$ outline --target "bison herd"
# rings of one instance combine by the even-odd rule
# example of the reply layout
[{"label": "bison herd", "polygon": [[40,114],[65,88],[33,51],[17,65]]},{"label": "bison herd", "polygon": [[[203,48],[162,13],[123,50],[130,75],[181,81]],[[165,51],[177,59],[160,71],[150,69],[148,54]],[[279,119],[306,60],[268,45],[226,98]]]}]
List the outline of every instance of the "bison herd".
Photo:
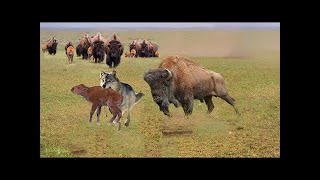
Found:
[{"label": "bison herd", "polygon": [[[79,42],[75,48],[75,52],[78,57],[82,56],[84,60],[88,59],[93,62],[100,63],[106,60],[106,64],[111,68],[116,68],[120,64],[121,58],[124,50],[124,46],[121,42],[119,37],[117,34],[113,34],[110,38],[106,38],[99,32],[94,36],[90,37],[87,33],[79,40]],[[125,52],[125,57],[160,57],[159,47],[156,43],[145,39],[144,40],[138,39],[130,42],[129,47],[129,51]],[[56,55],[58,41],[54,38],[51,38],[45,43],[41,45],[42,53],[47,51],[52,55]],[[73,63],[74,46],[72,42],[68,42],[65,46],[65,51],[68,58],[68,64]]]},{"label": "bison herd", "polygon": [[[235,105],[235,100],[229,94],[225,86],[224,79],[221,74],[206,69],[188,58],[180,56],[168,56],[162,60],[157,69],[150,69],[144,73],[143,78],[145,82],[149,85],[153,101],[158,105],[160,110],[167,116],[172,116],[169,110],[169,106],[171,103],[176,107],[182,107],[186,116],[192,114],[193,110],[193,101],[196,99],[206,104],[208,113],[212,112],[214,108],[212,97],[218,97],[224,100],[233,107],[236,113],[239,114],[237,107]],[[115,75],[115,71],[112,73],[104,73],[104,77],[100,75],[100,87],[87,87],[82,84],[72,88],[72,92],[84,97],[93,104],[90,114],[89,122],[91,122],[94,111],[98,108],[97,114],[98,122],[101,109],[101,106],[108,106],[113,116],[110,122],[114,122],[118,123],[124,112],[119,108],[121,104],[130,102],[127,97],[130,92],[134,92],[130,85],[119,81]],[[98,33],[94,36],[84,35],[74,50],[72,42],[68,42],[65,46],[66,54],[68,58],[68,65],[73,62],[74,51],[77,56],[82,56],[82,59],[89,59],[93,62],[100,63],[106,58],[106,64],[111,68],[115,68],[119,65],[121,57],[124,51],[124,47],[118,35],[114,34],[108,39]],[[125,57],[159,57],[159,46],[153,41],[137,39],[129,43],[129,51],[125,52]],[[41,46],[43,52],[47,51],[52,55],[56,54],[57,41],[54,37],[49,39],[46,43]],[[109,87],[103,86],[106,82],[114,84]],[[108,87],[108,91],[103,89]],[[126,97],[124,102],[122,97]]]}]

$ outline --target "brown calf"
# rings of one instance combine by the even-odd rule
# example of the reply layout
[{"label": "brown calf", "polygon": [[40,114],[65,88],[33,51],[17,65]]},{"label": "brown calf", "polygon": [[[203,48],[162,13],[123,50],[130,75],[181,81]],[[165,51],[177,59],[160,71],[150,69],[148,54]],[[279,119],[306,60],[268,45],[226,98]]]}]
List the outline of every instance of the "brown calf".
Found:
[{"label": "brown calf", "polygon": [[135,57],[136,53],[136,50],[134,49],[132,49],[130,53],[130,57]]},{"label": "brown calf", "polygon": [[88,57],[90,61],[91,59],[94,63],[94,60],[92,52],[92,47],[90,46],[87,51]]},{"label": "brown calf", "polygon": [[92,121],[92,117],[96,109],[98,109],[97,112],[97,124],[101,124],[99,119],[102,105],[103,106],[108,106],[113,116],[112,117],[109,121],[109,123],[113,123],[113,121],[116,125],[118,130],[120,130],[120,125],[119,121],[122,116],[122,112],[120,108],[121,105],[123,100],[123,96],[116,91],[115,91],[110,88],[106,89],[99,86],[88,87],[83,84],[82,84],[72,87],[71,91],[76,94],[79,95],[83,96],[86,100],[92,103],[92,107],[91,107],[89,123],[93,122]]},{"label": "brown calf", "polygon": [[69,46],[67,49],[66,53],[68,58],[68,64],[71,64],[73,61],[74,54],[74,50],[73,46]]},{"label": "brown calf", "polygon": [[125,53],[125,57],[130,57],[130,52],[128,51],[126,52]]},{"label": "brown calf", "polygon": [[155,53],[155,57],[160,57],[160,55],[159,51],[156,51]]}]

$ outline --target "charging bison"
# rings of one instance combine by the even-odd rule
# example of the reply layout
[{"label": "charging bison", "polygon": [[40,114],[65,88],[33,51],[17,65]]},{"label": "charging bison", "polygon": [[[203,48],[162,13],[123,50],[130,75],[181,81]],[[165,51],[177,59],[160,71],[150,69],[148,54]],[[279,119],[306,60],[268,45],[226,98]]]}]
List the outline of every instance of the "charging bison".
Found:
[{"label": "charging bison", "polygon": [[95,40],[97,41],[94,41],[92,49],[92,53],[94,60],[94,62],[99,62],[99,63],[103,61],[104,59],[105,53],[104,42],[100,40]]},{"label": "charging bison", "polygon": [[57,41],[54,36],[53,38],[49,39],[47,43],[47,49],[50,55],[54,55],[56,54],[58,42]]},{"label": "charging bison", "polygon": [[153,100],[158,104],[161,111],[168,116],[172,116],[168,109],[169,103],[173,103],[177,107],[182,105],[185,115],[190,115],[193,110],[193,100],[196,99],[200,100],[201,102],[205,101],[209,113],[213,112],[214,106],[212,100],[212,96],[219,97],[221,98],[233,106],[237,114],[239,114],[232,97],[230,97],[225,86],[223,77],[218,73],[207,70],[189,59],[181,56],[167,56],[161,63],[158,69],[151,69],[144,73],[144,79],[150,87]]},{"label": "charging bison", "polygon": [[115,34],[113,34],[108,43],[108,44],[105,49],[106,55],[106,63],[109,67],[110,68],[115,68],[120,64],[122,53],[123,55],[124,48],[121,42],[120,41],[120,37]]}]

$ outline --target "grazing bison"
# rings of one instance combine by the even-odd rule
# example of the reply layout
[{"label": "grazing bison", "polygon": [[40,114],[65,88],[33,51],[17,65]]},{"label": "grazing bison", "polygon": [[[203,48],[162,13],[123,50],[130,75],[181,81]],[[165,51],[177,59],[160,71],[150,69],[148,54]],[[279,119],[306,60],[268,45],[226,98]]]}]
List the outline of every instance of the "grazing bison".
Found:
[{"label": "grazing bison", "polygon": [[120,125],[119,121],[122,116],[122,112],[120,108],[121,105],[123,100],[123,96],[116,91],[110,88],[106,89],[99,86],[88,87],[83,84],[82,84],[72,87],[71,91],[74,93],[83,97],[88,101],[92,103],[92,105],[90,113],[89,123],[93,122],[92,121],[92,117],[97,108],[97,124],[100,124],[99,115],[100,117],[101,107],[104,106],[108,106],[110,111],[113,115],[109,122],[110,123],[115,123],[117,126],[118,130],[120,130]]},{"label": "grazing bison", "polygon": [[73,46],[72,41],[71,43],[70,40],[65,46],[65,50],[67,55],[67,48],[70,46],[74,47]]},{"label": "grazing bison", "polygon": [[68,64],[71,64],[73,62],[74,52],[74,47],[73,46],[69,46],[66,51],[66,52],[68,59]]},{"label": "grazing bison", "polygon": [[111,40],[113,41],[110,41],[107,47],[106,52],[107,57],[106,58],[106,63],[109,67],[110,68],[115,68],[119,65],[121,60],[121,56],[123,52],[123,48],[124,49],[121,43],[122,42],[120,42],[116,40]]},{"label": "grazing bison", "polygon": [[182,105],[185,115],[190,115],[193,110],[193,100],[198,98],[201,102],[205,101],[208,109],[208,113],[211,113],[214,108],[212,100],[212,96],[219,97],[221,98],[233,106],[237,114],[239,114],[232,97],[230,97],[225,86],[223,77],[218,73],[207,70],[189,59],[181,56],[167,56],[161,63],[158,69],[149,69],[144,75],[144,79],[149,85],[153,99],[159,106],[161,111],[167,116],[171,116],[168,108],[170,103],[172,103],[177,107]]},{"label": "grazing bison", "polygon": [[95,40],[97,41],[94,41],[92,49],[92,53],[94,60],[94,62],[97,62],[97,59],[99,63],[103,61],[104,59],[105,53],[104,42],[100,40]]},{"label": "grazing bison", "polygon": [[50,39],[49,40],[47,43],[47,49],[50,55],[55,55],[57,50],[58,41],[57,43],[57,41],[54,37]]}]

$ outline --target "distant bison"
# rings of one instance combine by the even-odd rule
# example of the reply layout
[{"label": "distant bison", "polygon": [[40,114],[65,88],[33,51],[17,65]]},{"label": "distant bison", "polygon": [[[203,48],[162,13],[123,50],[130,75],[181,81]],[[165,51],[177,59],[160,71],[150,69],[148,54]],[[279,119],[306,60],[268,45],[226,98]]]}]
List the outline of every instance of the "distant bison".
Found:
[{"label": "distant bison", "polygon": [[115,36],[117,35],[114,35],[114,40],[111,40],[108,44],[106,50],[106,63],[109,67],[110,68],[115,68],[119,65],[121,60],[121,56],[123,53],[124,48],[120,41],[116,40],[116,39],[120,39]]},{"label": "distant bison", "polygon": [[148,46],[150,47],[149,50],[149,57],[156,57],[155,53],[158,51],[159,46],[154,42],[149,41],[150,45]]},{"label": "distant bison", "polygon": [[68,42],[65,46],[65,51],[67,55],[67,49],[70,45],[71,46],[73,47],[73,46],[72,42]]},{"label": "distant bison", "polygon": [[134,49],[132,49],[130,53],[130,57],[135,57],[136,55],[136,50]]},{"label": "distant bison", "polygon": [[92,42],[91,44],[91,39],[86,33],[82,39],[81,39],[79,44],[80,44],[82,59],[88,59],[88,53],[87,55],[88,48],[91,46]]},{"label": "distant bison", "polygon": [[160,57],[160,55],[159,51],[156,51],[155,53],[155,57]]},{"label": "distant bison", "polygon": [[125,54],[125,57],[130,57],[130,52],[128,50]]},{"label": "distant bison", "polygon": [[149,55],[153,55],[150,53],[151,49],[151,45],[149,41],[145,40],[143,40],[141,44],[141,50],[140,57],[152,57]]},{"label": "distant bison", "polygon": [[41,48],[42,52],[44,53],[49,50],[47,48],[47,43],[43,44],[42,43]]},{"label": "distant bison", "polygon": [[214,108],[212,100],[212,96],[219,97],[221,98],[233,106],[237,114],[239,114],[232,97],[230,97],[225,86],[223,77],[218,73],[207,70],[189,59],[181,56],[167,56],[161,63],[157,69],[148,70],[144,75],[144,79],[150,87],[153,99],[158,105],[165,115],[171,116],[168,108],[170,103],[172,103],[177,107],[182,105],[185,115],[190,115],[193,110],[193,100],[198,98],[201,102],[205,101],[208,109],[208,113],[211,113]]},{"label": "distant bison", "polygon": [[74,47],[73,46],[69,46],[67,49],[66,53],[68,58],[68,64],[69,64],[73,63],[74,51]]},{"label": "distant bison", "polygon": [[82,48],[80,44],[80,42],[76,47],[76,53],[78,57],[82,55]]},{"label": "distant bison", "polygon": [[53,38],[49,39],[49,41],[47,43],[47,49],[50,55],[54,55],[56,54],[58,42],[57,41],[54,36]]},{"label": "distant bison", "polygon": [[135,57],[140,57],[141,55],[141,42],[143,41],[139,40],[133,40],[129,45],[129,50],[131,53],[134,48],[135,52],[136,50]]},{"label": "distant bison", "polygon": [[94,41],[92,49],[92,53],[94,60],[94,62],[99,62],[99,63],[103,61],[105,56],[105,53],[104,42],[100,40],[95,40],[97,41]]},{"label": "distant bison", "polygon": [[93,59],[92,47],[89,47],[87,51],[89,60],[92,60],[90,59],[94,60]]}]

